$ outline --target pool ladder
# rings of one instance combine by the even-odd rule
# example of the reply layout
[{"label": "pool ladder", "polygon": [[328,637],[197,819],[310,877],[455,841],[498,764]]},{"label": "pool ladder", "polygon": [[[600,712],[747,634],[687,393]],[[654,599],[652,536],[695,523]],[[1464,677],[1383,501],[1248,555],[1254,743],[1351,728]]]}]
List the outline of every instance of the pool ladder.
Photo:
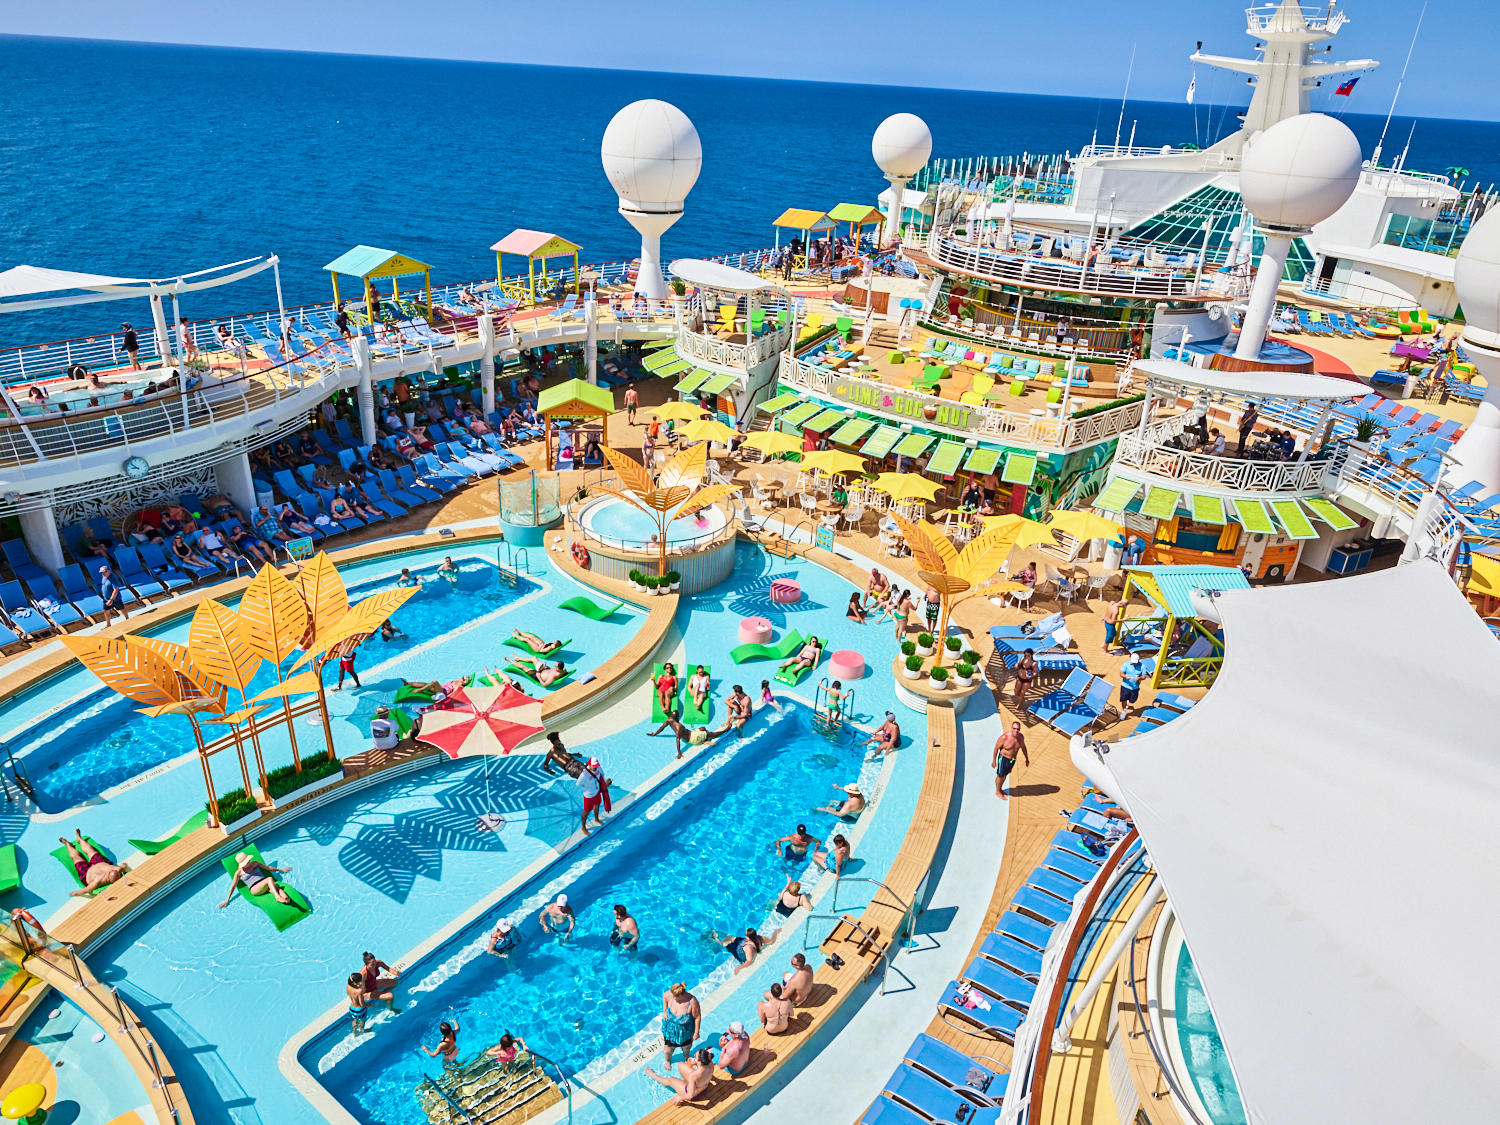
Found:
[{"label": "pool ladder", "polygon": [[842,733],[846,718],[853,713],[854,689],[842,689],[842,704],[839,719],[834,719],[827,708],[827,697],[830,681],[828,677],[822,677],[815,688],[814,711],[815,719],[821,721],[823,733],[836,736]]},{"label": "pool ladder", "polygon": [[[0,750],[4,753],[11,772],[10,781],[24,794],[34,802],[38,802],[37,793],[22,763],[17,759],[8,743],[0,743]],[[6,783],[3,772],[0,772],[0,786],[3,786],[5,797],[8,803],[15,804],[10,784]]]},{"label": "pool ladder", "polygon": [[[523,568],[530,576],[529,558],[526,548],[514,549],[509,542],[502,540],[496,548],[496,564],[502,582],[512,587],[519,587],[521,583],[520,572]],[[505,548],[509,565],[501,559],[501,545]]]}]

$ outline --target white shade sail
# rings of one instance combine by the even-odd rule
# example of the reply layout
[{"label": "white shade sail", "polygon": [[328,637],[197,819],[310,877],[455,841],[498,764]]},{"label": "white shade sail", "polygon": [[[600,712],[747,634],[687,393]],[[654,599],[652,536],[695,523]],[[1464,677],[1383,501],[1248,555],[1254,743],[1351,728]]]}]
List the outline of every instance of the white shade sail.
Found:
[{"label": "white shade sail", "polygon": [[11,297],[79,289],[102,290],[114,286],[138,284],[144,279],[124,278],[40,267],[22,264],[0,273],[0,297]]},{"label": "white shade sail", "polygon": [[1368,392],[1368,388],[1359,382],[1309,373],[1269,370],[1243,371],[1224,371],[1196,367],[1187,363],[1165,360],[1141,359],[1133,366],[1138,380],[1142,374],[1160,383],[1168,383],[1219,391],[1240,396],[1339,401],[1359,397]]},{"label": "white shade sail", "polygon": [[1228,643],[1222,671],[1206,698],[1179,719],[1115,746],[1106,761],[1165,883],[1233,1065],[1249,1121],[1258,1125],[1494,1121],[1500,1110],[1500,981],[1487,962],[1500,928],[1500,849],[1495,826],[1500,800],[1500,647],[1439,565],[1426,561],[1336,581],[1225,593],[1216,599]]}]

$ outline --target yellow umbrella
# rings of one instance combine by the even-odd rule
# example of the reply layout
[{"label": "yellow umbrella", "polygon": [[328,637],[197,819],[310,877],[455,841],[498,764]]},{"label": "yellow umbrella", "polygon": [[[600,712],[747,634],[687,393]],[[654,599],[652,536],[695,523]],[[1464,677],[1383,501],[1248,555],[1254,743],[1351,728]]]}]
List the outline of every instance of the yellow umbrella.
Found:
[{"label": "yellow umbrella", "polygon": [[666,403],[659,407],[643,408],[640,412],[644,414],[653,414],[663,421],[683,419],[690,420],[697,420],[708,412],[696,403],[674,401]]},{"label": "yellow umbrella", "polygon": [[921,499],[931,500],[940,487],[939,483],[922,477],[917,474],[888,472],[881,474],[873,484],[874,488],[887,493],[895,500]]},{"label": "yellow umbrella", "polygon": [[1486,556],[1475,554],[1471,560],[1471,576],[1467,588],[1469,592],[1482,594],[1493,597],[1500,596],[1500,561]]},{"label": "yellow umbrella", "polygon": [[986,532],[1001,529],[1014,539],[1014,546],[1022,548],[1039,544],[1055,545],[1056,541],[1053,537],[1049,527],[1038,522],[1015,514],[998,516],[982,517]]},{"label": "yellow umbrella", "polygon": [[1085,541],[1099,538],[1112,539],[1121,532],[1122,528],[1118,523],[1099,516],[1091,512],[1071,510],[1059,510],[1051,512],[1050,526],[1061,529],[1078,540]]},{"label": "yellow umbrella", "polygon": [[863,471],[865,459],[859,455],[839,450],[828,450],[805,453],[800,464],[805,468],[817,469],[830,473],[859,472]]},{"label": "yellow umbrella", "polygon": [[688,423],[680,428],[680,432],[690,441],[715,441],[725,445],[737,432],[726,424],[715,419],[704,419]]},{"label": "yellow umbrella", "polygon": [[770,430],[753,433],[743,443],[745,447],[758,450],[768,455],[802,451],[802,440],[791,435]]}]

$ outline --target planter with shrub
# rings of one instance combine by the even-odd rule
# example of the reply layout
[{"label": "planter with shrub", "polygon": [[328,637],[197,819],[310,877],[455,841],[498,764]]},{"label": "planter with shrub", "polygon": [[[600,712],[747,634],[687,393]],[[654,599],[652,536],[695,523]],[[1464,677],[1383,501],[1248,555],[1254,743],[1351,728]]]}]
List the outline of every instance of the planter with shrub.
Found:
[{"label": "planter with shrub", "polygon": [[931,669],[929,673],[929,686],[940,690],[946,688],[949,675],[949,669],[939,666]]},{"label": "planter with shrub", "polygon": [[956,654],[961,650],[963,642],[961,637],[947,637],[944,643],[948,652]]},{"label": "planter with shrub", "polygon": [[905,662],[905,666],[902,673],[904,678],[912,680],[920,678],[922,672],[923,658],[914,654],[906,657]]},{"label": "planter with shrub", "polygon": [[221,829],[225,835],[229,835],[241,829],[260,816],[260,810],[253,797],[246,793],[243,788],[236,788],[219,796],[218,801],[219,817]]},{"label": "planter with shrub", "polygon": [[919,634],[917,641],[917,650],[918,654],[925,657],[929,657],[933,655],[935,650],[935,641],[933,635],[929,633],[924,632]]},{"label": "planter with shrub", "polygon": [[973,665],[966,663],[959,663],[954,670],[954,676],[956,684],[960,686],[967,687],[972,685],[975,669]]},{"label": "planter with shrub", "polygon": [[903,657],[909,657],[917,653],[917,647],[914,641],[901,641],[900,650]]},{"label": "planter with shrub", "polygon": [[646,590],[644,583],[644,573],[638,569],[633,569],[629,571],[627,578],[630,584],[636,591],[644,593]]},{"label": "planter with shrub", "polygon": [[324,788],[341,779],[343,775],[342,763],[336,759],[330,760],[325,754],[303,761],[300,773],[291,764],[268,772],[266,792],[275,802],[278,807],[283,807],[303,796]]},{"label": "planter with shrub", "polygon": [[971,649],[963,652],[960,657],[960,663],[968,665],[975,668],[979,667],[981,661],[979,653]]},{"label": "planter with shrub", "polygon": [[674,570],[666,572],[662,579],[668,584],[670,592],[679,592],[681,579],[679,573]]},{"label": "planter with shrub", "polygon": [[644,576],[642,580],[645,590],[648,595],[656,595],[660,593],[660,579],[655,576]]}]

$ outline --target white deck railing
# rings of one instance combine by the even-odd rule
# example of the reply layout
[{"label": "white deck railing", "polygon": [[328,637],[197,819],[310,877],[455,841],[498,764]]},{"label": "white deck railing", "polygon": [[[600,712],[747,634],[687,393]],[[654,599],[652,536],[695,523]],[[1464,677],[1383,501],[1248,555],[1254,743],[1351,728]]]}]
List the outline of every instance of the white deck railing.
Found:
[{"label": "white deck railing", "polygon": [[1282,462],[1219,456],[1198,452],[1187,452],[1141,439],[1137,434],[1129,434],[1121,438],[1115,458],[1117,464],[1130,467],[1177,484],[1234,492],[1268,493],[1283,496],[1320,495],[1328,464],[1326,459]]}]

